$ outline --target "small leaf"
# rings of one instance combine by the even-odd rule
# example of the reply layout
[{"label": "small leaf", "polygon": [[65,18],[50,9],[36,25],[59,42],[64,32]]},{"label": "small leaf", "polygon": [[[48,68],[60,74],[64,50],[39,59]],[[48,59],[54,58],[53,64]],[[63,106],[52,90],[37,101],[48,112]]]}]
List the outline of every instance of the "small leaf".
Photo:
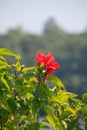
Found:
[{"label": "small leaf", "polygon": [[13,113],[14,114],[16,110],[17,106],[16,108],[16,104],[15,101],[11,98],[10,97],[7,101],[7,103],[10,109],[11,113]]},{"label": "small leaf", "polygon": [[0,51],[0,55],[7,55],[12,56],[16,56],[16,54],[9,50],[5,48],[1,48]]},{"label": "small leaf", "polygon": [[28,106],[24,100],[19,100],[18,102],[20,106],[19,110],[17,111],[22,115],[26,115],[29,109]]},{"label": "small leaf", "polygon": [[65,88],[63,84],[60,79],[55,76],[49,76],[48,79],[49,80],[51,81],[60,88],[66,89]]},{"label": "small leaf", "polygon": [[30,124],[27,125],[27,130],[40,130],[40,123],[38,122]]},{"label": "small leaf", "polygon": [[37,114],[39,112],[40,106],[41,106],[39,101],[37,100],[33,100],[32,103],[32,110],[33,114]]},{"label": "small leaf", "polygon": [[61,120],[63,120],[69,117],[72,113],[71,111],[64,111],[59,118]]},{"label": "small leaf", "polygon": [[49,89],[48,86],[44,85],[42,87],[42,85],[38,87],[39,98],[40,97],[42,99],[50,99],[50,94],[51,94]]},{"label": "small leaf", "polygon": [[44,106],[44,109],[46,113],[50,115],[54,115],[54,111],[53,107],[52,107],[48,105]]},{"label": "small leaf", "polygon": [[17,71],[21,71],[21,65],[19,61],[17,61],[15,65],[16,67],[16,69]]},{"label": "small leaf", "polygon": [[70,98],[67,92],[63,90],[60,90],[57,95],[57,97],[60,103],[62,104],[68,101],[69,97]]},{"label": "small leaf", "polygon": [[73,93],[69,92],[65,92],[67,93],[67,96],[68,94],[70,98],[78,97],[77,96],[77,95]]},{"label": "small leaf", "polygon": [[0,69],[3,69],[9,67],[9,65],[7,63],[5,58],[1,56],[0,57]]},{"label": "small leaf", "polygon": [[15,57],[17,61],[20,61],[21,59],[20,55],[16,55],[16,57]]},{"label": "small leaf", "polygon": [[87,93],[84,93],[82,96],[82,100],[85,102],[87,102]]},{"label": "small leaf", "polygon": [[3,92],[4,91],[0,90],[0,98],[3,98]]},{"label": "small leaf", "polygon": [[1,76],[1,80],[5,85],[7,89],[10,89],[8,84],[6,80],[2,77]]},{"label": "small leaf", "polygon": [[27,68],[23,68],[22,71],[23,72],[32,71],[30,70],[35,70],[37,68],[35,67],[25,67]]},{"label": "small leaf", "polygon": [[8,115],[8,110],[4,109],[5,108],[0,108],[0,114],[1,116],[5,116]]},{"label": "small leaf", "polygon": [[2,56],[0,56],[0,61],[6,62],[6,59]]},{"label": "small leaf", "polygon": [[[0,108],[0,122],[2,119],[2,123],[4,126],[7,121],[9,117],[9,111],[8,110],[4,108]],[[1,126],[1,121],[0,124]]]},{"label": "small leaf", "polygon": [[45,128],[49,130],[49,128],[48,124],[43,122],[43,123],[40,124],[40,128],[44,128],[45,130]]},{"label": "small leaf", "polygon": [[87,105],[85,105],[82,109],[82,113],[86,116],[87,116]]},{"label": "small leaf", "polygon": [[26,93],[26,98],[29,99],[35,97],[29,92]]},{"label": "small leaf", "polygon": [[55,130],[60,130],[59,126],[60,128],[60,126],[58,118],[54,118],[56,117],[51,115],[46,115],[46,118],[47,120],[54,129]]},{"label": "small leaf", "polygon": [[[73,117],[70,121],[67,126],[67,130],[74,130],[78,124],[76,116],[75,118]],[[80,130],[79,128],[78,130]]]}]

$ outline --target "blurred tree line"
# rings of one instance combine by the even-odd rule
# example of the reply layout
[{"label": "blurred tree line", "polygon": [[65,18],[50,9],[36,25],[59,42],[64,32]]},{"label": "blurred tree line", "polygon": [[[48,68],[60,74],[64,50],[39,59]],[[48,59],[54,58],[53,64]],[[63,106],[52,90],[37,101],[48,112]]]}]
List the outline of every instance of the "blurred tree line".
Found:
[{"label": "blurred tree line", "polygon": [[[25,64],[26,64],[26,66],[36,65],[35,58],[37,52],[47,53],[52,52],[55,57],[56,60],[61,64],[61,68],[60,70],[55,72],[55,73],[63,82],[68,90],[76,93],[80,96],[79,97],[83,94],[81,93],[87,92],[87,62],[86,58],[87,54],[87,31],[82,32],[84,33],[76,34],[70,34],[66,32],[59,26],[58,26],[53,18],[51,18],[45,23],[44,27],[43,34],[39,35],[31,34],[25,32],[19,27],[15,29],[11,30],[9,30],[6,34],[2,35],[0,35],[0,47],[3,48],[3,47],[9,49],[14,52],[19,54],[22,58],[22,63]],[[11,62],[12,59],[11,58],[9,62]]]}]

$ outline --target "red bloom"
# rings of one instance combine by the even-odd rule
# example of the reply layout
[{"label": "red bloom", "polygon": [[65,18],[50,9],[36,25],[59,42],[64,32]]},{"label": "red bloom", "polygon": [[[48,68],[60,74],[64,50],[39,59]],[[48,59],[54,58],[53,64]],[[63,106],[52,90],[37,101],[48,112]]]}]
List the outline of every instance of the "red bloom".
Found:
[{"label": "red bloom", "polygon": [[39,66],[43,63],[45,68],[47,69],[46,74],[50,76],[51,75],[52,75],[53,70],[57,70],[61,67],[60,66],[57,62],[56,63],[54,58],[52,54],[53,53],[50,53],[47,55],[40,53],[39,52],[36,56],[37,60],[38,67]]}]

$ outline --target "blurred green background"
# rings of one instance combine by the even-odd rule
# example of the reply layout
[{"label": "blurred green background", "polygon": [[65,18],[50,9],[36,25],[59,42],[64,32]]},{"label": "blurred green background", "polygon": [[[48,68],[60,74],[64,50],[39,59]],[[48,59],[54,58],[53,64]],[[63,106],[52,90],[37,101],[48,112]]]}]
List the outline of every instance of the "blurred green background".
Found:
[{"label": "blurred green background", "polygon": [[[0,12],[1,20],[0,18],[1,23],[0,24],[0,48],[4,47],[11,50],[12,51],[21,55],[22,59],[22,63],[26,65],[27,66],[36,65],[36,54],[37,52],[46,53],[52,52],[55,57],[56,60],[61,66],[60,70],[54,72],[63,82],[68,90],[74,92],[79,95],[80,98],[82,94],[82,93],[87,92],[87,38],[87,29],[86,27],[87,21],[86,17],[87,13],[85,9],[85,8],[87,4],[86,0],[80,1],[82,0],[76,0],[76,4],[75,2],[74,4],[75,0],[73,2],[68,0],[62,0],[62,2],[55,0],[50,2],[49,0],[42,1],[38,0],[35,2],[34,0],[16,1],[10,0],[4,1],[6,0],[0,0]],[[13,61],[9,58],[9,62]],[[58,20],[59,18],[60,23],[59,25]]]}]

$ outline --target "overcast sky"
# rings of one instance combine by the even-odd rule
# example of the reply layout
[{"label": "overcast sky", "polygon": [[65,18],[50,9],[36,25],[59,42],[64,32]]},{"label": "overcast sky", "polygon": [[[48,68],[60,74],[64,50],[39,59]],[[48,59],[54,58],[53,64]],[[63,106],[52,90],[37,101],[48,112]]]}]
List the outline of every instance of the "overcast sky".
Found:
[{"label": "overcast sky", "polygon": [[46,21],[51,17],[53,17],[57,23],[58,24],[67,31],[70,32],[75,32],[75,33],[83,31],[86,27],[87,29],[87,0],[0,0],[0,33],[3,33],[7,31],[8,29],[13,28],[20,26],[25,30],[29,32],[35,33],[39,33],[43,31],[44,26],[43,26]]}]

